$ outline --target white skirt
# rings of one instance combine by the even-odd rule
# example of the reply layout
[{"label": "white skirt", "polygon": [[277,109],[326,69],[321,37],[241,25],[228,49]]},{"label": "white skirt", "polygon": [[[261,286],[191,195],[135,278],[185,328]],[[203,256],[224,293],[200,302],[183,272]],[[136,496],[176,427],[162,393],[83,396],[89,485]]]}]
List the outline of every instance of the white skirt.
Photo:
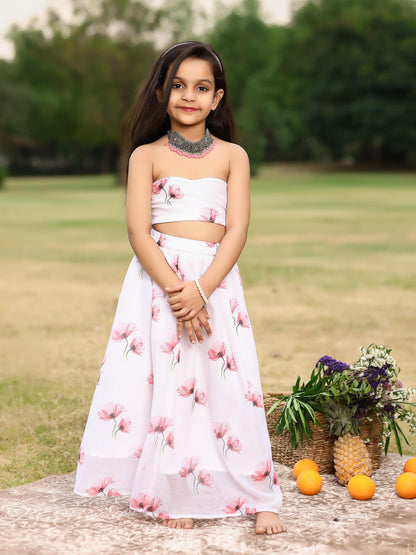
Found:
[{"label": "white skirt", "polygon": [[[273,466],[264,410],[255,344],[245,303],[239,270],[236,264],[210,297],[207,306],[213,336],[193,345],[186,336],[179,342],[176,333],[176,320],[169,307],[166,294],[144,271],[135,256],[127,272],[81,445],[74,492],[84,496],[109,495],[130,495],[130,508],[158,518],[215,518],[267,511],[280,512],[281,493]],[[211,263],[219,245],[160,234],[152,230],[152,235],[172,268],[183,280],[198,279]]]}]

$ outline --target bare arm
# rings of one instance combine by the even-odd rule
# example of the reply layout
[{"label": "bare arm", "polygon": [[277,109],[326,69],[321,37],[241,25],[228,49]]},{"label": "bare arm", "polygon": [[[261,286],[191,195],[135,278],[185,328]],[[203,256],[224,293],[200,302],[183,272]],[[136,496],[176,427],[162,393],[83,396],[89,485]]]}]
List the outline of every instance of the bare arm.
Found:
[{"label": "bare arm", "polygon": [[[250,199],[249,188],[250,174],[248,157],[244,150],[234,145],[230,163],[230,171],[228,181],[226,231],[211,265],[198,280],[207,298],[214,291],[229,272],[238,259],[246,241],[250,214]],[[169,302],[176,317],[185,320],[193,317],[196,309],[192,306],[195,298],[195,290],[191,282],[186,282],[171,289],[178,293],[170,297]]]},{"label": "bare arm", "polygon": [[[148,147],[140,147],[132,153],[129,164],[126,205],[126,218],[129,241],[140,263],[146,272],[163,290],[184,284],[170,267],[161,251],[150,234],[151,224],[151,201],[153,174],[153,167]],[[190,320],[184,324],[191,342],[195,342],[195,334],[200,343],[203,339],[202,337],[201,324],[209,336],[211,331],[208,321],[209,317],[200,298],[196,298],[200,307]],[[178,322],[177,329],[178,337],[182,339],[182,322]]]},{"label": "bare arm", "polygon": [[146,145],[135,150],[131,156],[129,164],[126,205],[126,218],[129,241],[140,263],[148,275],[163,289],[183,283],[170,267],[161,251],[150,234],[151,222],[152,166],[149,149]]}]

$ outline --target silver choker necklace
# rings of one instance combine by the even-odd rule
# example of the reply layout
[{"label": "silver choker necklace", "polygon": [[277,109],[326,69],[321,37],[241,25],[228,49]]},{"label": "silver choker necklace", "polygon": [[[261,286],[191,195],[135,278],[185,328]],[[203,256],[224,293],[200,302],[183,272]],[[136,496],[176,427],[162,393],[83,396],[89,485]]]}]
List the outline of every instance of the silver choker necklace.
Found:
[{"label": "silver choker necklace", "polygon": [[175,152],[180,155],[190,158],[201,158],[207,155],[212,150],[215,145],[215,142],[207,128],[205,134],[200,140],[195,142],[187,140],[177,132],[175,131],[168,130],[167,134],[168,136],[168,141],[167,145],[171,151]]}]

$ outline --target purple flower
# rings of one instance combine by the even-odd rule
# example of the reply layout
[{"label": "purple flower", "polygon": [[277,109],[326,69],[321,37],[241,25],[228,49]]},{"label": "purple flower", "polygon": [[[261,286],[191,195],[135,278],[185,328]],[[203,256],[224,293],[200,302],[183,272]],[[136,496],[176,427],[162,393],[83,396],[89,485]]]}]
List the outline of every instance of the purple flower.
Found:
[{"label": "purple flower", "polygon": [[397,409],[397,407],[396,407],[390,403],[388,403],[384,405],[384,410],[387,416],[392,419],[394,418],[394,415]]},{"label": "purple flower", "polygon": [[323,369],[325,376],[329,376],[336,373],[340,373],[350,368],[349,364],[339,361],[327,355],[320,358],[316,364],[316,366],[321,365],[324,367]]}]

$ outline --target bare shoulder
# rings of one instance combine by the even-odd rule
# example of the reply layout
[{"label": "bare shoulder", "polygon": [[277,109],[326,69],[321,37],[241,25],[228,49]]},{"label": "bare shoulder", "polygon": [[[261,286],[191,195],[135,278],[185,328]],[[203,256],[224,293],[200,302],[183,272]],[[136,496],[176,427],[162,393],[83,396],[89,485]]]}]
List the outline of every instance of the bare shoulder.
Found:
[{"label": "bare shoulder", "polygon": [[230,158],[234,158],[242,160],[243,159],[248,159],[248,156],[245,150],[239,145],[235,143],[229,142],[221,139],[215,138],[218,145],[223,151],[227,153]]},{"label": "bare shoulder", "polygon": [[237,172],[249,172],[249,159],[247,154],[245,150],[240,145],[222,140],[216,138],[219,149],[221,156],[228,167],[228,171],[230,175]]},{"label": "bare shoulder", "polygon": [[249,159],[247,153],[244,149],[244,148],[237,144],[233,143],[229,143],[230,147],[230,159],[231,163],[243,163],[247,164],[249,163]]},{"label": "bare shoulder", "polygon": [[230,176],[237,174],[240,178],[244,175],[250,175],[249,158],[245,150],[240,145],[233,143],[228,143],[229,155],[229,160]]},{"label": "bare shoulder", "polygon": [[138,159],[142,161],[155,159],[153,158],[160,155],[160,150],[165,143],[160,139],[152,143],[142,145],[134,149],[130,157],[130,161],[135,161]]},{"label": "bare shoulder", "polygon": [[240,157],[240,159],[244,159],[249,157],[248,156],[244,148],[239,145],[238,144],[229,142],[230,143],[226,143],[228,146],[230,153],[233,157]]}]

